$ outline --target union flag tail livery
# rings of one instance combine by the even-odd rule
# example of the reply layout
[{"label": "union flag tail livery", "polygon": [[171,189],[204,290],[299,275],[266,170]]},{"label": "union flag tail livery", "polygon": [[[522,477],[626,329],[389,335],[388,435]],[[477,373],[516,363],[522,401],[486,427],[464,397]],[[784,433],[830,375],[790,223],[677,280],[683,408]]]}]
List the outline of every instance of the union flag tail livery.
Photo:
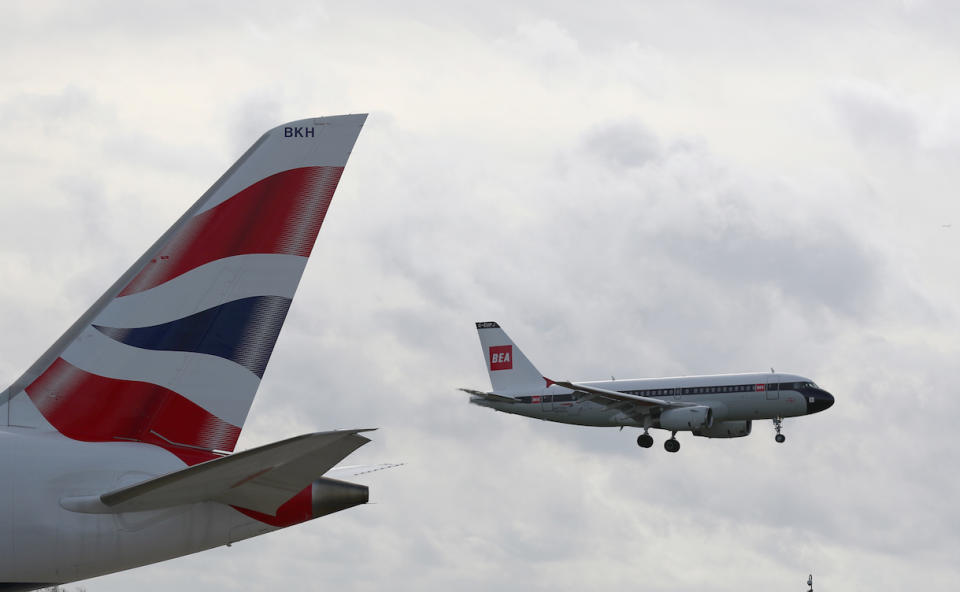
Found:
[{"label": "union flag tail livery", "polygon": [[775,373],[735,374],[582,382],[556,381],[543,377],[495,321],[476,324],[493,390],[459,389],[469,394],[471,403],[503,412],[563,423],[603,427],[635,427],[644,429],[637,439],[638,446],[649,449],[654,441],[648,430],[655,428],[671,431],[671,436],[663,443],[667,452],[677,452],[681,446],[675,435],[682,430],[707,438],[735,438],[751,434],[753,419],[772,419],[775,429],[777,442],[783,443],[782,419],[815,413],[833,406],[834,397],[807,378],[798,375]]},{"label": "union flag tail livery", "polygon": [[10,425],[55,430],[72,439],[87,441],[138,441],[156,444],[177,452],[184,450],[233,450],[332,197],[365,116],[349,115],[293,122],[269,131],[205,194],[4,394],[0,402],[7,402]]},{"label": "union flag tail livery", "polygon": [[20,377],[0,397],[0,537],[0,590],[25,589],[91,577],[218,546],[366,502],[366,487],[323,477],[327,470],[369,440],[356,430],[310,434],[228,456],[234,448],[336,188],[367,115],[347,115],[294,121],[269,130]]}]

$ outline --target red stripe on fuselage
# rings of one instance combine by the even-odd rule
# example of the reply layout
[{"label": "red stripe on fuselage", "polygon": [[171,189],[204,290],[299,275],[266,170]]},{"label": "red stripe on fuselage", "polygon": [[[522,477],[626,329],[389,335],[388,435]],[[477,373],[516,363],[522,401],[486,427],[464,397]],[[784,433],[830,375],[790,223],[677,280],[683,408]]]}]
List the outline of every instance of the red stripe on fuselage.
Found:
[{"label": "red stripe on fuselage", "polygon": [[255,183],[213,208],[195,216],[179,229],[118,296],[124,296],[149,289],[207,263],[227,257],[246,254],[287,254],[309,256],[344,167],[304,167],[281,172]]},{"label": "red stripe on fuselage", "polygon": [[281,528],[304,522],[313,518],[312,501],[312,483],[278,508],[276,516],[271,515],[236,506],[232,507],[251,518],[269,525]]},{"label": "red stripe on fuselage", "polygon": [[242,429],[215,416],[176,392],[151,383],[108,378],[86,372],[59,358],[25,390],[44,417],[63,435],[80,441],[117,441],[132,440],[159,445],[173,452],[190,465],[215,457],[204,451],[194,452],[177,444],[202,448],[232,451]]}]

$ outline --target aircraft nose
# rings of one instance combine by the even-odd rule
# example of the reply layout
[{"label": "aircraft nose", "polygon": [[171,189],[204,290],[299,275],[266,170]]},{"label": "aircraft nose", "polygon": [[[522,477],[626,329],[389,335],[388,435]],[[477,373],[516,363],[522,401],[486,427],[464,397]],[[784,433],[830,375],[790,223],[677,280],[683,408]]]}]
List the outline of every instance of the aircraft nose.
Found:
[{"label": "aircraft nose", "polygon": [[834,404],[835,400],[832,394],[822,389],[816,389],[812,392],[808,393],[807,403],[808,415],[826,410]]}]

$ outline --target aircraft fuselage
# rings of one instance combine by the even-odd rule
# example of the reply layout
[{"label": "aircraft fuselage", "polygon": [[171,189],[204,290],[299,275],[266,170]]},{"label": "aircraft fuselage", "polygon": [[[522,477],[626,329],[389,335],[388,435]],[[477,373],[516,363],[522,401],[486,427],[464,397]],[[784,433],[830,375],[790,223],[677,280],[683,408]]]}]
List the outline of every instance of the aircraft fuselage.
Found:
[{"label": "aircraft fuselage", "polygon": [[[810,379],[797,375],[778,373],[754,373],[584,382],[583,385],[629,394],[661,399],[674,402],[708,406],[712,409],[714,421],[744,421],[802,416],[822,410],[831,405],[834,397],[816,386]],[[471,401],[478,405],[509,413],[551,421],[587,426],[608,427],[626,426],[644,428],[644,422],[626,413],[592,401],[575,390],[545,385],[542,390],[512,396],[520,402],[510,403],[472,397]]]},{"label": "aircraft fuselage", "polygon": [[33,589],[40,583],[56,583],[81,579],[168,559],[241,540],[277,528],[256,520],[225,504],[210,502],[187,504],[157,511],[118,513],[90,513],[67,509],[71,500],[98,494],[184,468],[184,462],[160,447],[134,442],[77,442],[54,432],[44,432],[29,428],[2,427],[0,433],[0,506],[0,572],[4,577],[4,590],[12,590],[16,582],[24,582],[23,589]]}]

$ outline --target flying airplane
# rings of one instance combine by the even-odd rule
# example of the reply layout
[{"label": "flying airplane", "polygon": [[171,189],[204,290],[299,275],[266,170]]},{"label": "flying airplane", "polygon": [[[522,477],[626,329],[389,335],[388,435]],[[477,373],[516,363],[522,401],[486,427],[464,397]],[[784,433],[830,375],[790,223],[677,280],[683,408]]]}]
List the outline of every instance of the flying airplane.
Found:
[{"label": "flying airplane", "polygon": [[643,432],[636,441],[641,448],[649,448],[655,443],[648,429],[655,428],[671,431],[671,437],[663,443],[667,452],[677,452],[681,446],[675,435],[682,430],[707,438],[731,438],[747,436],[751,433],[753,420],[772,419],[775,429],[777,442],[783,443],[782,419],[820,412],[833,405],[834,397],[807,378],[791,374],[773,373],[734,374],[581,382],[552,380],[543,376],[496,322],[478,322],[476,324],[493,391],[459,389],[471,395],[470,402],[499,411],[550,421],[586,426],[643,428]]},{"label": "flying airplane", "polygon": [[[368,502],[368,487],[340,479],[386,466],[333,468],[368,440],[363,429],[309,433],[232,454],[335,190],[367,115],[359,114],[297,120],[269,130],[68,329],[28,370],[0,395],[0,591],[28,590],[120,571],[232,543]],[[316,386],[304,386],[315,398]]]}]

